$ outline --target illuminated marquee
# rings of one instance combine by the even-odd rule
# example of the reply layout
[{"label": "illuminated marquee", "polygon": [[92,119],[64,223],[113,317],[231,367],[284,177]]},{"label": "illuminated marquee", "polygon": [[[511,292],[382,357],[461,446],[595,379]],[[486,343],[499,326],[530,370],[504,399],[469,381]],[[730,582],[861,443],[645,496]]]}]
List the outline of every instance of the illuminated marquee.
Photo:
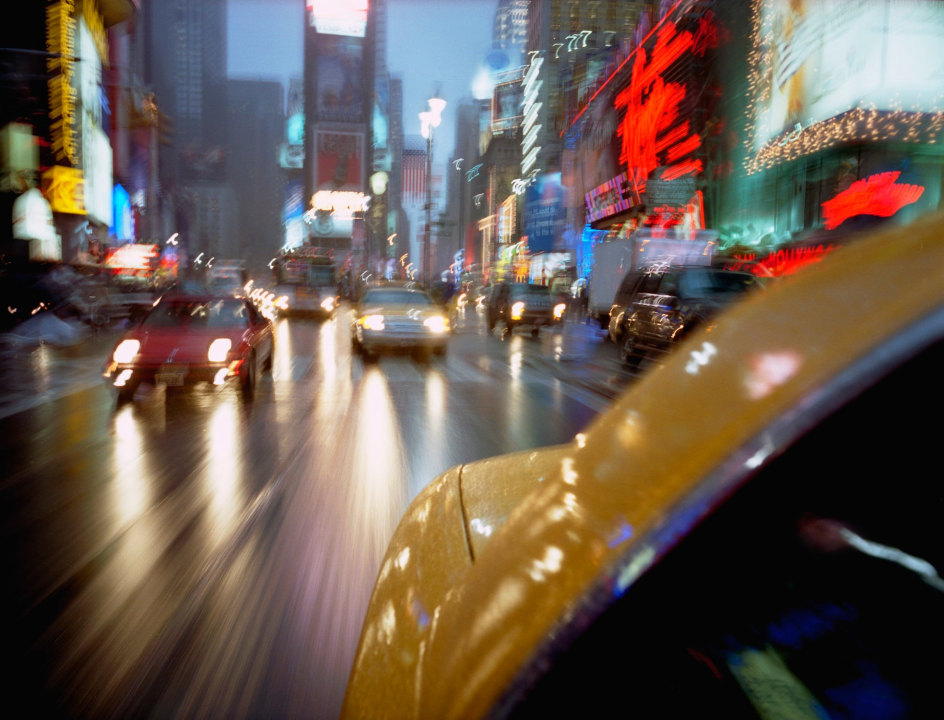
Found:
[{"label": "illuminated marquee", "polygon": [[307,0],[306,4],[310,25],[315,28],[318,33],[359,37],[365,37],[368,11],[368,0]]},{"label": "illuminated marquee", "polygon": [[750,174],[842,144],[855,141],[876,142],[937,143],[944,128],[944,102],[940,93],[939,68],[944,57],[940,39],[944,16],[944,5],[920,0],[897,0],[893,3],[839,0],[799,3],[783,0],[754,0],[752,7],[753,45],[748,58],[749,76],[745,170]]},{"label": "illuminated marquee", "polygon": [[834,229],[847,219],[861,215],[869,215],[889,218],[906,205],[916,202],[924,192],[924,188],[918,185],[897,182],[900,175],[899,170],[877,174],[855,182],[848,188],[829,200],[822,203],[826,229]]},{"label": "illuminated marquee", "polygon": [[77,92],[74,86],[76,41],[75,0],[61,0],[48,5],[46,9],[46,47],[51,56],[46,59],[46,67],[49,74],[48,87],[51,151],[56,161],[77,165],[79,158],[77,138],[75,104]]},{"label": "illuminated marquee", "polygon": [[365,194],[357,192],[333,191],[318,191],[312,196],[311,205],[313,211],[333,212],[338,219],[351,219],[358,213],[364,212],[368,209],[369,197]]}]

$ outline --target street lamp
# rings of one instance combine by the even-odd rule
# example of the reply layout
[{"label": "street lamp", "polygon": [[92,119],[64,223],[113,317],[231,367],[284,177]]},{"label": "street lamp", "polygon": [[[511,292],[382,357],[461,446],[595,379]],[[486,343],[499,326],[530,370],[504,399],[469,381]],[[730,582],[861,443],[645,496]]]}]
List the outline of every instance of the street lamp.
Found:
[{"label": "street lamp", "polygon": [[441,124],[441,115],[446,105],[446,100],[435,96],[427,100],[429,110],[419,113],[422,136],[427,139],[426,189],[425,208],[426,222],[424,238],[423,261],[423,274],[426,286],[430,288],[430,269],[431,213],[432,206],[431,185],[431,177],[433,129]]}]

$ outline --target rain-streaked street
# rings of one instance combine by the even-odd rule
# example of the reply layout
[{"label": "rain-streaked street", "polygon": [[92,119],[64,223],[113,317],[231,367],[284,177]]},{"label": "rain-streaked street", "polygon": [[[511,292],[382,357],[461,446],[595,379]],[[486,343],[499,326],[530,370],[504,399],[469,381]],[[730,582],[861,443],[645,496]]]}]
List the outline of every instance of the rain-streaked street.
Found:
[{"label": "rain-streaked street", "polygon": [[384,548],[409,500],[431,479],[450,466],[492,455],[567,441],[588,424],[630,380],[600,331],[583,323],[506,337],[486,332],[482,318],[473,314],[457,328],[446,356],[427,361],[387,355],[368,365],[351,352],[347,310],[326,322],[292,319],[277,322],[275,365],[249,404],[233,388],[172,391],[142,387],[132,403],[120,406],[99,375],[115,331],[68,348],[4,349],[2,364],[3,503],[5,690],[7,702],[43,717],[337,717],[361,623]]}]

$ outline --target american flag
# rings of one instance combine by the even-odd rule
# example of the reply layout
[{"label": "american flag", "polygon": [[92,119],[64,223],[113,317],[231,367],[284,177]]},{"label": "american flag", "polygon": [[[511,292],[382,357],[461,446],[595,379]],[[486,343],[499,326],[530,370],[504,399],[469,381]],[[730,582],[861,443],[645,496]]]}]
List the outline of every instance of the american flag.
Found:
[{"label": "american flag", "polygon": [[425,202],[426,182],[426,149],[420,150],[405,148],[402,157],[402,183],[403,201],[410,204]]}]

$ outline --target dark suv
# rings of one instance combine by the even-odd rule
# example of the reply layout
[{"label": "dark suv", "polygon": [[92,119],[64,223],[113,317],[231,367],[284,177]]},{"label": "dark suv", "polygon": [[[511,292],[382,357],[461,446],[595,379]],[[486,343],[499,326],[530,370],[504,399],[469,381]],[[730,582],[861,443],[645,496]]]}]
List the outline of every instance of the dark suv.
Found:
[{"label": "dark suv", "polygon": [[614,300],[610,315],[609,336],[619,346],[621,361],[635,368],[645,356],[662,354],[668,351],[689,332],[711,320],[719,311],[759,285],[758,279],[749,273],[726,270],[709,266],[661,266],[655,269],[630,271],[623,280]]},{"label": "dark suv", "polygon": [[551,294],[548,287],[529,283],[499,283],[491,287],[486,305],[488,328],[491,332],[499,321],[504,322],[506,332],[510,332],[518,325],[530,326],[532,335],[537,336],[541,326],[549,326],[559,323],[562,316],[563,307],[557,308],[556,297]]}]

